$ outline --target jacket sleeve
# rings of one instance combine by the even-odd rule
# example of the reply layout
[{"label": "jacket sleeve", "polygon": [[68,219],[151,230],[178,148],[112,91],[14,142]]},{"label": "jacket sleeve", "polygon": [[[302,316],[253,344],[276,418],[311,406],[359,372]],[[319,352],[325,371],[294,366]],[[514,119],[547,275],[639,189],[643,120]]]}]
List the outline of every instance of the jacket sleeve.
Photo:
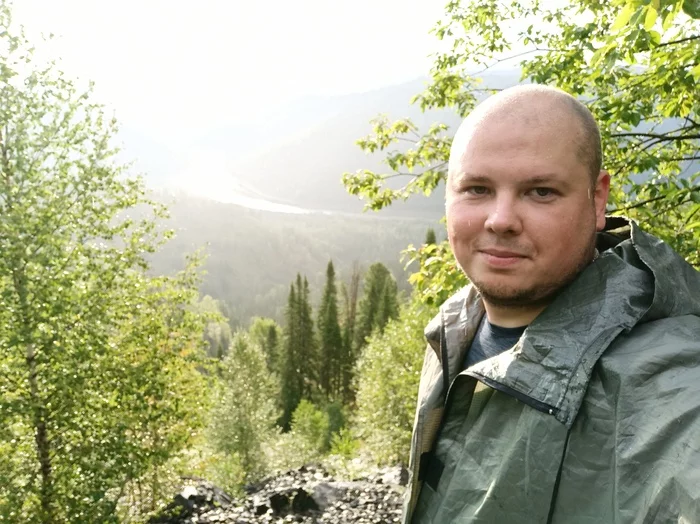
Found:
[{"label": "jacket sleeve", "polygon": [[647,323],[637,328],[639,332],[616,351],[618,392],[615,426],[616,496],[617,510],[621,522],[700,522],[700,318],[689,315]]},{"label": "jacket sleeve", "polygon": [[409,523],[419,495],[421,485],[420,479],[421,458],[426,453],[430,451],[441,422],[443,410],[442,393],[442,374],[440,361],[432,348],[429,344],[425,353],[421,375],[409,459],[409,479],[404,501],[402,523]]}]

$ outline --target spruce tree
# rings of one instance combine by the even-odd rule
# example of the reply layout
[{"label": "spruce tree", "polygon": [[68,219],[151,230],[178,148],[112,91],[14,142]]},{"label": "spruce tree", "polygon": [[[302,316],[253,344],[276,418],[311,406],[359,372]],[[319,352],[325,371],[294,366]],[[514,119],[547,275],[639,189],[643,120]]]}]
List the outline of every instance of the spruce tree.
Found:
[{"label": "spruce tree", "polygon": [[398,292],[396,281],[390,276],[384,280],[384,284],[382,288],[381,296],[375,316],[372,323],[372,330],[376,329],[380,332],[383,332],[384,328],[389,320],[398,318],[399,315]]},{"label": "spruce tree", "polygon": [[343,300],[342,353],[340,357],[341,363],[341,380],[342,398],[344,403],[350,403],[353,399],[352,385],[354,373],[354,338],[356,322],[360,280],[361,276],[359,266],[356,261],[353,265],[352,273],[348,287],[341,283],[341,292]]},{"label": "spruce tree", "polygon": [[309,298],[310,293],[308,281],[305,276],[302,283],[300,275],[297,278],[297,288],[300,296],[299,305],[299,324],[300,328],[299,337],[300,358],[298,367],[303,385],[302,392],[303,397],[312,400],[316,392],[319,373],[322,363],[318,360],[317,348],[312,311]]},{"label": "spruce tree", "polygon": [[340,394],[342,383],[342,364],[343,342],[338,317],[337,292],[334,265],[329,261],[326,274],[326,280],[321,303],[318,313],[318,329],[320,341],[319,354],[320,359],[319,384],[324,395],[328,398],[335,398]]},{"label": "spruce tree", "polygon": [[434,245],[437,243],[436,236],[435,232],[433,228],[429,228],[426,233],[426,237],[424,243],[424,245]]},{"label": "spruce tree", "polygon": [[359,351],[365,344],[366,339],[375,328],[381,332],[389,319],[398,317],[398,304],[396,282],[388,269],[382,263],[376,263],[369,267],[364,283],[363,296],[359,305],[355,336],[355,352]]},{"label": "spruce tree", "polygon": [[282,416],[279,423],[285,430],[289,428],[292,414],[302,398],[310,399],[315,395],[319,364],[317,357],[312,311],[309,301],[309,288],[307,279],[298,274],[291,286],[285,318],[286,324],[284,331],[284,354],[282,358],[281,383],[281,398]]},{"label": "spruce tree", "polygon": [[250,327],[248,331],[252,341],[262,349],[265,356],[266,366],[269,372],[274,373],[280,373],[282,365],[280,354],[280,350],[281,328],[272,318],[256,317],[252,319]]},{"label": "spruce tree", "polygon": [[298,294],[295,284],[291,283],[287,306],[285,313],[284,342],[284,353],[282,357],[281,376],[281,394],[280,403],[282,410],[282,415],[280,419],[280,424],[285,430],[289,429],[292,415],[302,397],[303,386],[299,371],[299,350],[298,341],[299,337],[298,308]]}]

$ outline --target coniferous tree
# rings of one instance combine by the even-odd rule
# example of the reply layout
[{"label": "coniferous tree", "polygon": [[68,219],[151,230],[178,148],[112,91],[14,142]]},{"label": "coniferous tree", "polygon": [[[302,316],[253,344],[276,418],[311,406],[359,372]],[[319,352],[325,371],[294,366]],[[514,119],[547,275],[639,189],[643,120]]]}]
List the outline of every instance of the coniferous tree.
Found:
[{"label": "coniferous tree", "polygon": [[396,319],[399,314],[398,291],[396,282],[391,275],[384,282],[380,300],[372,325],[372,329],[378,329],[381,333],[390,319]]},{"label": "coniferous tree", "polygon": [[433,245],[437,243],[436,236],[435,232],[433,228],[429,228],[427,231],[426,236],[424,243],[424,245]]},{"label": "coniferous tree", "polygon": [[273,319],[260,317],[255,317],[252,321],[249,330],[249,334],[253,342],[262,349],[265,356],[266,364],[268,371],[278,374],[281,370],[282,364],[280,355],[281,328]]},{"label": "coniferous tree", "polygon": [[364,283],[363,296],[359,304],[355,335],[355,352],[357,353],[364,345],[367,338],[375,328],[381,332],[389,319],[398,317],[398,301],[395,281],[389,270],[382,263],[376,263],[369,267]]},{"label": "coniferous tree", "polygon": [[283,428],[289,429],[292,414],[302,398],[311,399],[315,392],[319,365],[316,352],[316,345],[311,307],[309,301],[309,288],[307,279],[298,274],[291,286],[286,313],[284,353],[282,360],[281,383],[281,404],[283,413],[280,421]]},{"label": "coniferous tree", "polygon": [[352,401],[352,385],[354,370],[354,339],[359,291],[360,279],[361,276],[359,266],[355,261],[352,271],[348,287],[341,283],[341,291],[343,299],[343,322],[342,335],[343,341],[342,345],[341,366],[342,398],[344,403],[348,403]]},{"label": "coniferous tree", "polygon": [[281,396],[280,403],[282,410],[280,425],[286,430],[290,426],[292,414],[302,397],[303,385],[300,380],[299,365],[299,352],[298,341],[299,337],[298,312],[298,293],[294,282],[290,287],[288,302],[285,314],[284,343],[284,353],[282,357],[281,382]]},{"label": "coniferous tree", "polygon": [[318,360],[317,348],[312,311],[309,298],[310,293],[308,281],[305,276],[302,282],[300,274],[297,278],[297,288],[300,296],[299,305],[299,344],[300,354],[299,371],[301,375],[303,384],[302,393],[303,397],[311,400],[315,394],[318,381],[319,371],[322,363]]},{"label": "coniferous tree", "polygon": [[326,282],[318,315],[318,331],[320,340],[319,355],[320,359],[319,382],[322,391],[327,398],[335,398],[340,394],[342,385],[342,365],[343,341],[338,319],[337,290],[335,280],[335,271],[331,260],[327,265]]}]

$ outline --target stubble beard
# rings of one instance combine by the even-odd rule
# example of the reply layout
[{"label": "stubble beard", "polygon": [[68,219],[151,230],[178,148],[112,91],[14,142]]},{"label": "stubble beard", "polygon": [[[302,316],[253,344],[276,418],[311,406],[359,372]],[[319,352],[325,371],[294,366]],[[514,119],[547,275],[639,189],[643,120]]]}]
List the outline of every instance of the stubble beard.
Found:
[{"label": "stubble beard", "polygon": [[532,309],[545,306],[552,302],[557,295],[567,286],[576,279],[581,272],[593,261],[595,254],[595,242],[596,234],[594,230],[591,240],[577,258],[577,262],[566,273],[559,275],[555,280],[539,282],[530,288],[515,288],[504,286],[490,286],[471,278],[464,272],[485,301],[493,306],[504,309]]}]

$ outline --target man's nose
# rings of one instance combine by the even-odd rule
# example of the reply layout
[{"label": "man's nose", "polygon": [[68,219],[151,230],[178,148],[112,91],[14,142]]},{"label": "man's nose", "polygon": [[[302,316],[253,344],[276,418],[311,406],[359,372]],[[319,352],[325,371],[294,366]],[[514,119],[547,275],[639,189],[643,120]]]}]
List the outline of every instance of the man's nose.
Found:
[{"label": "man's nose", "polygon": [[502,195],[494,199],[488,216],[485,222],[485,227],[498,235],[519,234],[522,230],[522,224],[518,208],[516,199],[506,195]]}]

